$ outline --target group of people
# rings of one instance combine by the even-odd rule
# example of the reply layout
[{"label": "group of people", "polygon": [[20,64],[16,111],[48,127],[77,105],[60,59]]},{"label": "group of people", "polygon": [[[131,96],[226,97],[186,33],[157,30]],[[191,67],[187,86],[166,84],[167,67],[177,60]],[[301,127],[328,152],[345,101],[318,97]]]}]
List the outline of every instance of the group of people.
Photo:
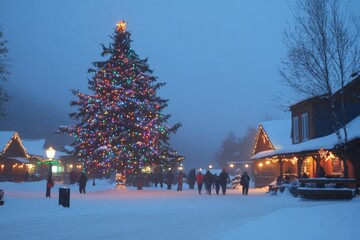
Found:
[{"label": "group of people", "polygon": [[[226,193],[227,185],[230,181],[230,178],[228,174],[224,168],[219,175],[215,174],[214,175],[208,170],[204,175],[199,171],[196,175],[196,182],[198,187],[198,191],[201,195],[203,186],[205,187],[206,193],[207,194],[211,195],[211,190],[214,188],[217,195],[218,195],[221,187],[222,194],[225,195]],[[250,178],[247,173],[245,171],[241,178],[240,183],[243,187],[242,191],[243,195],[247,195],[248,193]]]}]

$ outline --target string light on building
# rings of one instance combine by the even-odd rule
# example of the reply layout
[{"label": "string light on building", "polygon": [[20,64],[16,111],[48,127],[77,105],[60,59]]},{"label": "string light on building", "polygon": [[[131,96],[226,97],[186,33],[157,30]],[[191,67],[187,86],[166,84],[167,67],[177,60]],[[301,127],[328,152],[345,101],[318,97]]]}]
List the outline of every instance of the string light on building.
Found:
[{"label": "string light on building", "polygon": [[267,150],[275,150],[275,148],[271,141],[270,140],[264,129],[262,125],[261,124],[255,138],[255,143],[256,143],[253,148],[252,153],[254,156],[257,151],[257,150],[259,143],[260,137],[262,141],[262,144],[267,145],[265,146],[269,149]]},{"label": "string light on building", "polygon": [[326,158],[328,153],[328,151],[323,148],[321,148],[318,150],[320,157],[321,158]]}]

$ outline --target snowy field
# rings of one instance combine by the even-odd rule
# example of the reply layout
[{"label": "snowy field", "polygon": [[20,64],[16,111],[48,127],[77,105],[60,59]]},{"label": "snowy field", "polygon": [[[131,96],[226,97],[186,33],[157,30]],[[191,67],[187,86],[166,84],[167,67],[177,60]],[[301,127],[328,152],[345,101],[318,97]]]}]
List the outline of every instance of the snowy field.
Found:
[{"label": "snowy field", "polygon": [[360,207],[360,197],[349,200],[335,200],[321,201],[303,200],[292,196],[287,192],[274,196],[269,195],[265,189],[250,189],[248,197],[241,195],[240,190],[228,190],[228,195],[199,195],[197,190],[187,190],[187,184],[182,192],[176,191],[176,186],[171,190],[148,188],[141,190],[134,188],[114,188],[114,184],[110,184],[105,180],[96,182],[95,187],[89,181],[86,194],[80,194],[76,185],[70,186],[70,208],[65,208],[58,204],[58,194],[60,185],[56,185],[52,190],[52,198],[45,198],[45,182],[19,183],[0,182],[0,188],[5,191],[5,204],[0,207],[0,229],[1,239],[12,240],[32,239],[41,240],[74,239],[78,240],[87,239],[117,239],[130,240],[134,239],[159,240],[164,239],[168,240],[213,239],[229,240],[250,239],[289,239],[293,240],[314,239],[358,239],[360,235],[358,231]]}]

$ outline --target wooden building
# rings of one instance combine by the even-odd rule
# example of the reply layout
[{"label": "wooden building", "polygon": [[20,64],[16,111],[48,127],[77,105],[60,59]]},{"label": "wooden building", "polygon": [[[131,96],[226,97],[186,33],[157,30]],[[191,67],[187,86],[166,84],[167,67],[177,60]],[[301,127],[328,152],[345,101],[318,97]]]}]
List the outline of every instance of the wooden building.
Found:
[{"label": "wooden building", "polygon": [[[47,162],[45,139],[21,139],[16,131],[0,131],[0,181],[16,181],[14,182],[41,180],[46,179],[49,172],[49,165],[45,163]],[[63,181],[67,182],[70,174],[70,172],[81,172],[83,167],[78,161],[78,160],[62,151],[57,151],[51,169],[54,181]]]},{"label": "wooden building", "polygon": [[[334,124],[330,114],[328,100],[325,95],[311,98],[298,103],[290,107],[291,113],[291,120],[283,120],[260,123],[254,145],[252,159],[254,163],[254,171],[255,187],[262,187],[266,186],[279,176],[288,176],[291,178],[302,176],[305,172],[308,177],[319,177],[324,175],[328,177],[343,177],[346,167],[349,178],[356,178],[358,186],[360,185],[360,77],[358,76],[340,91],[335,94],[335,109],[339,114],[341,110],[341,94],[344,94],[345,112],[341,119],[342,123],[345,123],[348,138],[347,147],[347,154],[346,161],[336,154],[338,139],[333,129]],[[343,130],[339,132],[344,136]]]},{"label": "wooden building", "polygon": [[29,157],[23,145],[19,136],[16,132],[12,131],[2,131],[0,134],[0,181],[24,181],[26,177],[27,165],[30,163],[28,159]]}]

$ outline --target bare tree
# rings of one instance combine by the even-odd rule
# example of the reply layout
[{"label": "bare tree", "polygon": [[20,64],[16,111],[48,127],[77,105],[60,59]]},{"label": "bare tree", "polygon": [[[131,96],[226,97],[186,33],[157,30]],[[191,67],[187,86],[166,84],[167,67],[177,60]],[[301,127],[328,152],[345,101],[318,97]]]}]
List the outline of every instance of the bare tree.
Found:
[{"label": "bare tree", "polygon": [[[285,31],[284,36],[285,43],[288,49],[287,55],[283,62],[283,67],[279,70],[283,82],[303,98],[307,98],[322,95],[327,98],[331,116],[333,119],[333,129],[336,134],[340,148],[346,148],[347,138],[346,124],[343,120],[345,117],[344,98],[340,99],[342,107],[341,111],[336,111],[334,93],[338,91],[342,92],[343,87],[351,80],[351,74],[359,70],[360,62],[359,42],[360,28],[358,21],[351,13],[349,6],[341,5],[339,1],[335,0],[298,0],[293,11],[294,23],[294,27],[290,27]],[[346,164],[346,149],[343,159],[345,168],[344,175],[348,176]],[[343,129],[343,135],[340,129]]]},{"label": "bare tree", "polygon": [[[8,52],[7,45],[7,41],[3,39],[3,34],[0,28],[0,81],[6,81],[8,76],[7,63],[7,56]],[[2,118],[6,117],[6,110],[5,105],[8,101],[8,96],[6,92],[2,86],[0,84],[0,118]]]}]

